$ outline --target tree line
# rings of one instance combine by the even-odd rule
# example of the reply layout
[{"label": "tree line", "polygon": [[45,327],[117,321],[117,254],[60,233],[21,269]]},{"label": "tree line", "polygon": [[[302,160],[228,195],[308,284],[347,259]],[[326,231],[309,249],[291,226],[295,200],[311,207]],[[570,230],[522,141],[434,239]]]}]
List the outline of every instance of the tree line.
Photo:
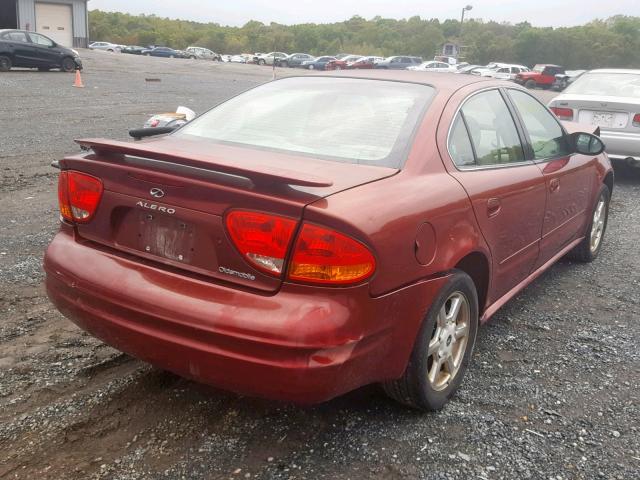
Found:
[{"label": "tree line", "polygon": [[421,56],[430,60],[446,41],[464,45],[464,60],[476,64],[485,64],[491,61],[513,62],[531,66],[537,63],[556,63],[572,69],[612,67],[640,68],[640,17],[618,15],[604,20],[596,20],[580,26],[555,28],[534,27],[526,21],[515,24],[473,19],[464,22],[462,26],[458,20],[424,19],[418,16],[400,20],[375,17],[369,20],[355,16],[346,21],[327,24],[308,24],[288,25],[250,21],[240,27],[223,26],[218,24],[163,18],[152,15],[137,15],[93,10],[89,12],[90,39],[132,45],[162,45],[182,50],[190,45],[202,46],[223,54],[247,53],[276,51],[309,53],[313,55],[347,53],[387,56],[401,54]]}]

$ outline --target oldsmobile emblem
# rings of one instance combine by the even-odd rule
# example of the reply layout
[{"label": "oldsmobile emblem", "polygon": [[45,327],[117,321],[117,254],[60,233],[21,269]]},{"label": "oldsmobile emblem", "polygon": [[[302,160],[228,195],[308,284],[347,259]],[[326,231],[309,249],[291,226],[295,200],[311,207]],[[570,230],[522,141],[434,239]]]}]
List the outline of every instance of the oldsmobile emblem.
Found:
[{"label": "oldsmobile emblem", "polygon": [[155,198],[160,198],[164,197],[165,194],[163,190],[159,188],[155,187],[153,188],[151,188],[150,193],[151,196]]}]

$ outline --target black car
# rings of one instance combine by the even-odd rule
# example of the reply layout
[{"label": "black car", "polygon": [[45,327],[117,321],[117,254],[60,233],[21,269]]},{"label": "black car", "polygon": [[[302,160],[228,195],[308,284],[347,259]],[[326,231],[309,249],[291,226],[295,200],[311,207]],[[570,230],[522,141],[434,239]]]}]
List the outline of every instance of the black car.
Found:
[{"label": "black car", "polygon": [[58,69],[68,72],[82,69],[82,63],[77,51],[59,45],[55,42],[42,34],[20,30],[4,29],[0,31],[0,71],[8,71],[13,67],[36,68],[40,70]]},{"label": "black car", "polygon": [[170,58],[185,58],[185,54],[180,51],[167,47],[156,47],[152,49],[145,49],[140,53],[146,56],[152,56]]},{"label": "black car", "polygon": [[137,46],[126,46],[122,48],[121,53],[133,54],[137,55],[141,55],[144,51],[149,49],[147,47]]}]

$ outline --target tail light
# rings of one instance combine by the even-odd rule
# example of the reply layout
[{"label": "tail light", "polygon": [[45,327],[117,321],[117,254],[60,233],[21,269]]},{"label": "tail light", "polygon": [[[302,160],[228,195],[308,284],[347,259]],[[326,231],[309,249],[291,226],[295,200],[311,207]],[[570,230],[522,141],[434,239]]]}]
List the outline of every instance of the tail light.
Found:
[{"label": "tail light", "polygon": [[67,220],[82,223],[89,222],[93,216],[96,210],[101,198],[103,190],[103,185],[101,180],[90,175],[74,171],[64,171],[59,174],[58,191],[59,207],[62,217]]},{"label": "tail light", "polygon": [[633,118],[633,119],[632,123],[634,127],[640,127],[640,113],[637,113]]},{"label": "tail light", "polygon": [[270,274],[278,276],[282,273],[285,257],[297,222],[285,217],[257,212],[241,211],[232,211],[227,215],[226,222],[227,229],[234,243],[244,258],[257,268]]},{"label": "tail light", "polygon": [[365,279],[371,276],[375,268],[375,259],[369,250],[362,244],[338,232],[318,226],[305,223],[300,230],[289,267],[288,276],[291,280],[325,284],[341,284],[354,283]]},{"label": "tail light", "polygon": [[552,107],[550,107],[550,109],[559,119],[564,120],[572,120],[573,118],[573,110],[568,108]]},{"label": "tail light", "polygon": [[[304,222],[298,234],[288,267],[288,279],[295,281],[333,285],[355,283],[364,280],[372,275],[375,269],[375,258],[365,245],[345,235],[330,229]],[[226,227],[233,242],[244,258],[253,266],[262,271],[278,277],[283,273],[285,259],[297,225],[296,221],[282,216],[258,212],[235,210],[229,213],[226,218]]]}]

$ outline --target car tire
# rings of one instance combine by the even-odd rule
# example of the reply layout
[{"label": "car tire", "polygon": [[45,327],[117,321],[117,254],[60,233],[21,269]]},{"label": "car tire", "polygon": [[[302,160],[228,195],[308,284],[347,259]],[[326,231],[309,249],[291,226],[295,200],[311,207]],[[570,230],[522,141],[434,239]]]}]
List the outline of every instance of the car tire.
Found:
[{"label": "car tire", "polygon": [[313,70],[315,69],[314,65],[309,65],[308,68],[309,70]]},{"label": "car tire", "polygon": [[610,193],[609,189],[606,185],[602,185],[594,207],[592,211],[591,218],[584,238],[574,249],[569,252],[567,256],[573,260],[584,263],[589,263],[596,259],[600,252],[606,230],[608,218],[610,198]]},{"label": "car tire", "polygon": [[175,58],[175,56],[174,55],[170,55],[169,58]]},{"label": "car tire", "polygon": [[533,89],[536,87],[536,83],[535,81],[530,79],[525,82],[524,86],[529,89]]},{"label": "car tire", "polygon": [[107,49],[107,52],[109,52],[113,53],[115,51],[112,49]]},{"label": "car tire", "polygon": [[[441,409],[455,393],[460,385],[472,356],[478,325],[478,300],[476,288],[471,278],[465,272],[454,270],[434,300],[421,325],[407,366],[403,375],[398,379],[382,383],[383,388],[390,397],[403,404],[420,410],[431,411]],[[456,340],[458,332],[461,336]]]},{"label": "car tire", "polygon": [[148,53],[144,53],[144,56],[150,56],[150,53],[146,52]]},{"label": "car tire", "polygon": [[64,58],[63,58],[60,66],[60,70],[67,73],[76,71],[76,65],[74,59],[70,57],[66,57]]},{"label": "car tire", "polygon": [[337,71],[342,70],[342,67],[338,65],[337,65],[333,68]]},{"label": "car tire", "polygon": [[267,62],[263,59],[259,59],[258,61],[258,65],[264,66],[266,63]]},{"label": "car tire", "polygon": [[281,61],[280,67],[284,68],[288,68],[289,66],[288,62],[286,61],[282,62]]},{"label": "car tire", "polygon": [[188,57],[190,58],[188,59],[196,60],[197,58],[196,56],[192,55]]},{"label": "car tire", "polygon": [[10,57],[5,55],[1,55],[0,58],[0,72],[8,72],[12,67],[12,61]]}]

